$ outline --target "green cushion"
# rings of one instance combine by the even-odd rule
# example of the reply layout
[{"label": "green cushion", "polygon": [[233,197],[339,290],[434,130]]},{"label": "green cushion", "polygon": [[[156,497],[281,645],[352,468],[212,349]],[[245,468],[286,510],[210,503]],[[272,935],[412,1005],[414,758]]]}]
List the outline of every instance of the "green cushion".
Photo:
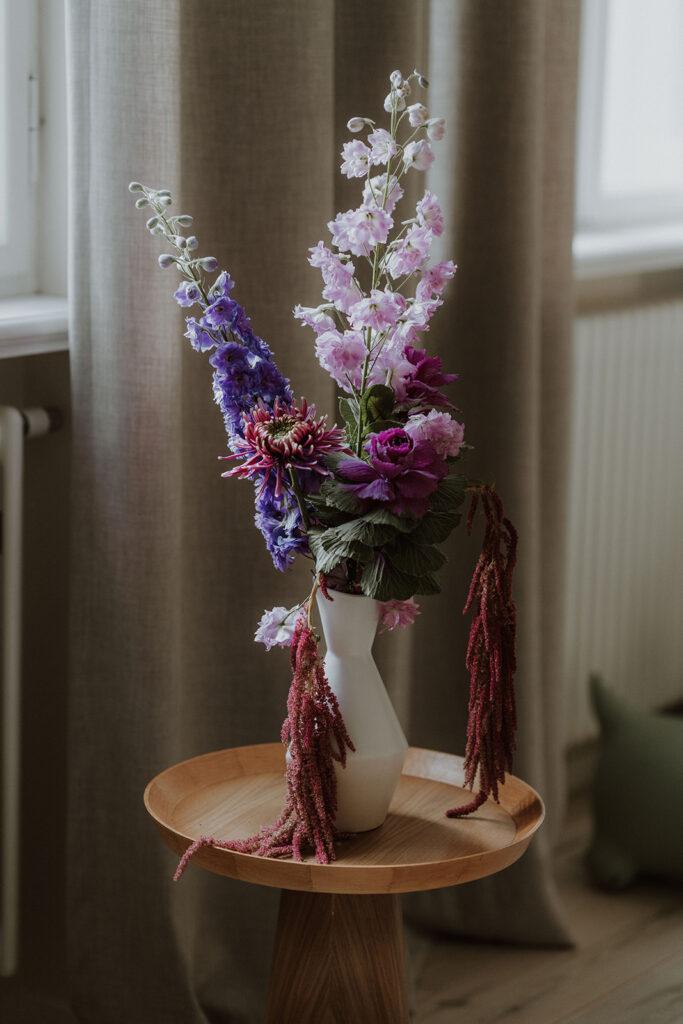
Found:
[{"label": "green cushion", "polygon": [[611,693],[595,676],[590,680],[592,702],[601,726],[601,747],[594,789],[594,837],[588,856],[589,867],[597,883],[612,890],[627,887],[639,874],[683,879],[683,717],[638,711]]}]

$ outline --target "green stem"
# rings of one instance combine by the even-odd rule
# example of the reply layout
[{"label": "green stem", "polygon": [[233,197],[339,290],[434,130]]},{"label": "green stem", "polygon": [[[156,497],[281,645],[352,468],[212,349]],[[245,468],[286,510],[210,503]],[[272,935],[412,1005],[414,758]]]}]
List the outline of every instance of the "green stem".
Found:
[{"label": "green stem", "polygon": [[304,499],[294,469],[290,466],[289,473],[292,488],[301,514],[304,530],[304,534],[308,532],[310,525],[309,517],[305,507]]}]

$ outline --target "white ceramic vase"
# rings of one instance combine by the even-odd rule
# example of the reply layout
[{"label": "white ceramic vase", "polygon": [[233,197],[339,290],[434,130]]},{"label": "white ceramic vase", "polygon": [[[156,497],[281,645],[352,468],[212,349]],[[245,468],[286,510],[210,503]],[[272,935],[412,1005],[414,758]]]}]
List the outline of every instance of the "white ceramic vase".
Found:
[{"label": "white ceramic vase", "polygon": [[324,661],[326,674],[340,707],[349,735],[355,745],[355,752],[349,752],[345,769],[337,766],[338,799],[337,826],[343,832],[362,832],[378,827],[384,822],[399,779],[408,745],[372,655],[372,648],[380,616],[380,605],[376,600],[360,595],[351,595],[333,591],[331,602],[318,593],[318,604],[327,651]]}]

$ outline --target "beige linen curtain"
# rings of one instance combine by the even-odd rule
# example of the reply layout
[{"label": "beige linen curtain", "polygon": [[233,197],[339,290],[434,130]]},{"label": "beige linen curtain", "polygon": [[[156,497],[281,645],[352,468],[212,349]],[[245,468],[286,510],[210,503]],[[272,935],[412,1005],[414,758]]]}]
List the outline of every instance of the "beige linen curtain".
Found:
[{"label": "beige linen curtain", "polygon": [[[463,378],[461,405],[473,444],[472,473],[496,479],[524,538],[518,585],[521,625],[519,769],[557,805],[559,681],[552,667],[557,641],[563,462],[563,414],[569,320],[573,113],[576,39],[575,0],[452,3],[210,0],[71,0],[69,6],[72,358],[74,456],[72,561],[68,935],[71,997],[77,1018],[89,1024],[177,1024],[259,1020],[268,970],[277,894],[191,871],[177,888],[170,881],[173,864],[142,810],[141,793],[148,778],[171,762],[219,747],[273,739],[281,722],[288,679],[285,656],[253,646],[252,631],[263,607],[290,602],[304,589],[305,569],[277,576],[253,526],[251,488],[221,479],[214,457],[225,448],[220,417],[210,399],[208,367],[182,340],[183,319],[170,297],[176,281],[155,267],[156,249],[124,188],[131,177],[171,188],[193,216],[202,247],[231,269],[242,301],[300,393],[333,410],[333,388],[313,360],[311,339],[290,317],[294,303],[315,304],[320,282],[306,262],[306,248],[325,235],[324,225],[347,198],[337,175],[338,151],[346,117],[371,112],[393,67],[429,66],[433,107],[450,118],[450,149],[442,149],[439,187],[449,209],[449,242],[462,268],[432,338]],[[458,534],[443,598],[428,601],[412,637],[392,638],[380,652],[412,742],[462,750],[465,694],[460,606],[473,551]],[[409,913],[431,928],[527,941],[564,941],[542,847],[500,880],[413,901]]]}]

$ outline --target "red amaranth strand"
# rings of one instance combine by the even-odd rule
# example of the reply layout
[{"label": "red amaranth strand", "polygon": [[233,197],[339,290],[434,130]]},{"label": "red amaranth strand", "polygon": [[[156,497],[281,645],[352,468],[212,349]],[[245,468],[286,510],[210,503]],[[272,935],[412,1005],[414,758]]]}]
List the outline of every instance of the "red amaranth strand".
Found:
[{"label": "red amaranth strand", "polygon": [[337,700],[326,677],[318,646],[318,640],[303,612],[297,622],[291,648],[293,676],[287,702],[288,714],[283,724],[281,737],[289,752],[286,769],[287,800],[276,821],[244,840],[225,840],[203,836],[191,844],[182,856],[173,879],[179,880],[192,857],[202,848],[208,846],[267,857],[291,857],[299,862],[306,851],[313,851],[318,862],[325,864],[335,860],[335,841],[343,837],[334,824],[337,807],[336,761],[345,767],[347,752],[355,749],[346,729]]},{"label": "red amaranth strand", "polygon": [[506,771],[511,772],[515,746],[516,714],[513,680],[516,668],[516,610],[512,595],[512,580],[516,561],[518,536],[514,526],[506,516],[499,495],[491,486],[481,486],[474,491],[468,512],[467,527],[470,533],[480,501],[486,523],[481,552],[473,574],[463,614],[473,611],[465,663],[470,677],[467,735],[464,769],[466,786],[473,790],[476,781],[479,790],[470,803],[446,812],[448,817],[463,817],[477,810],[490,795],[498,802],[498,785],[503,783]]}]

